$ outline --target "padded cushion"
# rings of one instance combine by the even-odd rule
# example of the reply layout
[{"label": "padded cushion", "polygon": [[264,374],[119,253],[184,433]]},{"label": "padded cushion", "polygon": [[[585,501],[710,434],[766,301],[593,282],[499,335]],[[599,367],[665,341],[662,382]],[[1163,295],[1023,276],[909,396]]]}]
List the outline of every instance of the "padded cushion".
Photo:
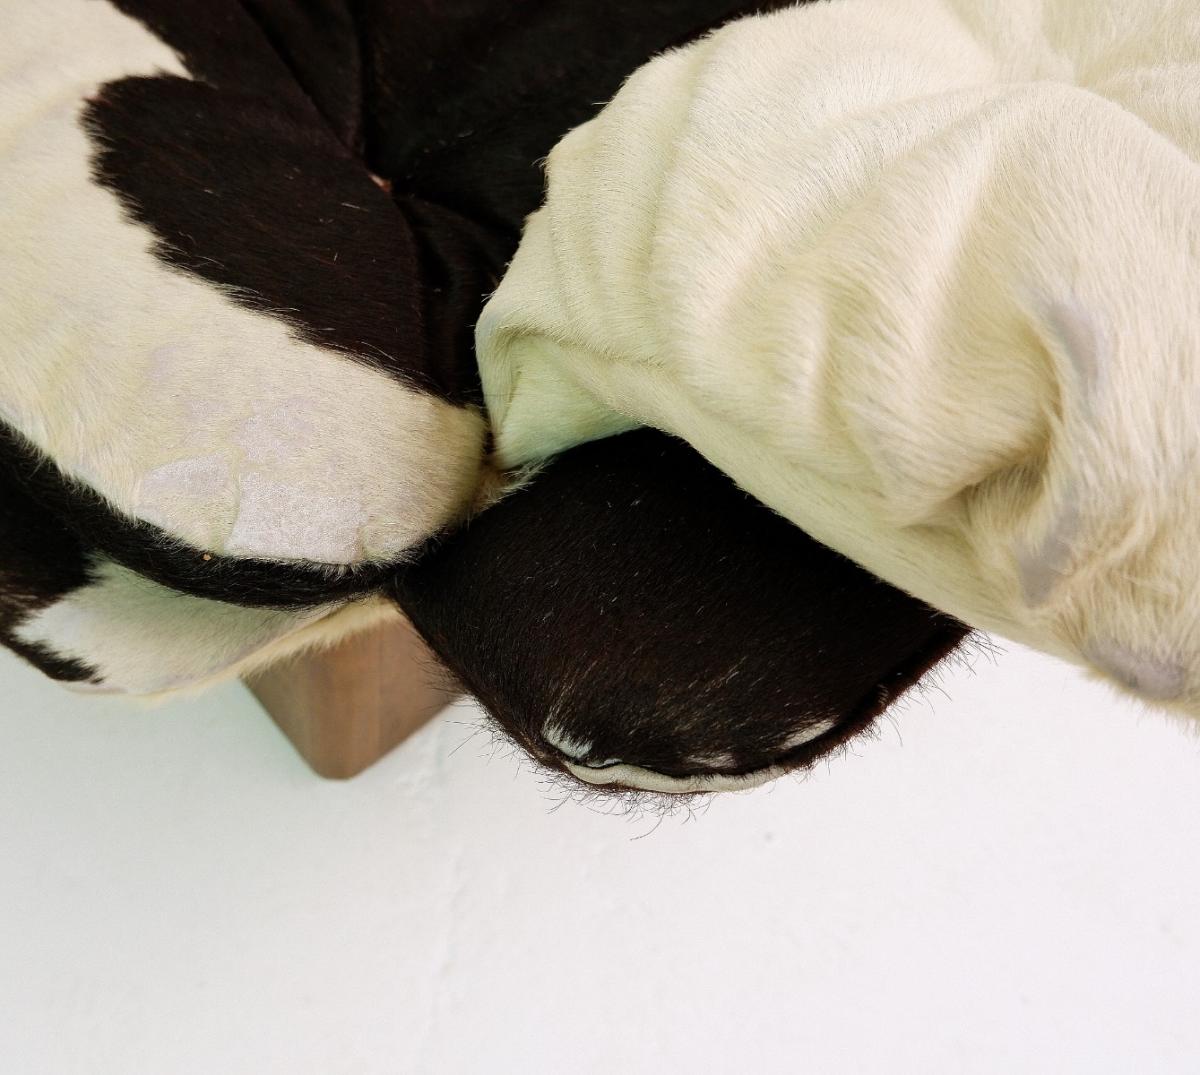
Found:
[{"label": "padded cushion", "polygon": [[1140,696],[1195,712],[1200,704],[1200,575],[1193,569],[1200,528],[1195,502],[1200,339],[1200,12],[1191,0],[843,0],[740,21],[640,69],[599,117],[569,134],[549,156],[547,204],[530,219],[517,257],[479,324],[479,355],[499,456],[509,466],[540,459],[582,439],[643,423],[679,434],[766,504],[895,585],[967,621],[1092,668]]},{"label": "padded cushion", "polygon": [[[68,482],[95,492],[109,511],[156,527],[163,542],[216,556],[305,563],[334,568],[394,559],[462,512],[474,491],[483,453],[483,421],[466,388],[435,371],[408,309],[418,300],[416,247],[394,204],[328,129],[247,15],[230,3],[191,12],[188,33],[160,35],[107,3],[67,0],[53,5],[12,4],[4,38],[6,106],[0,114],[0,202],[5,243],[0,253],[0,320],[8,329],[7,347],[22,360],[0,364],[0,417],[36,451],[52,459]],[[215,23],[221,40],[205,41]]]}]

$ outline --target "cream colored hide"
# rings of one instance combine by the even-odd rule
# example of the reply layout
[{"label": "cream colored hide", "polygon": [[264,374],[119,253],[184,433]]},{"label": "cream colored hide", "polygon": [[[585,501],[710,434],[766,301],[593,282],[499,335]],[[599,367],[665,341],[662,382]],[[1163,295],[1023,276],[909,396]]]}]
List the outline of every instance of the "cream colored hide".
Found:
[{"label": "cream colored hide", "polygon": [[766,504],[895,585],[974,624],[1099,671],[1141,697],[1200,713],[1200,504],[1197,462],[1200,431],[1200,6],[1193,0],[834,0],[770,16],[746,19],[641,68],[599,117],[567,135],[548,160],[548,203],[530,219],[518,254],[477,328],[486,394],[503,462],[515,466],[577,441],[642,423],[680,434]]}]

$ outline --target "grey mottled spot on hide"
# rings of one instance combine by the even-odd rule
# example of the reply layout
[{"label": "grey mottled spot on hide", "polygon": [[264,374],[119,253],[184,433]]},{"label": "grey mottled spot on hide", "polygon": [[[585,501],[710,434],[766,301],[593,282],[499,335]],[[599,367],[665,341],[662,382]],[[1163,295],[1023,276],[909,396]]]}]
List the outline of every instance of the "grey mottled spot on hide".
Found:
[{"label": "grey mottled spot on hide", "polygon": [[1077,376],[1079,388],[1082,394],[1081,402],[1090,403],[1102,375],[1110,347],[1109,343],[1095,317],[1075,299],[1054,301],[1049,307],[1047,313],[1050,325],[1062,344]]},{"label": "grey mottled spot on hide", "polygon": [[1105,642],[1089,645],[1084,651],[1084,656],[1098,668],[1138,695],[1152,701],[1170,701],[1180,698],[1187,685],[1187,672],[1182,664],[1141,656],[1116,643]]},{"label": "grey mottled spot on hide", "polygon": [[1072,556],[1073,539],[1080,529],[1080,512],[1078,496],[1072,491],[1063,497],[1059,512],[1045,537],[1038,544],[1028,543],[1019,546],[1016,552],[1017,567],[1025,601],[1031,607],[1037,607],[1045,603],[1058,581],[1066,575]]}]

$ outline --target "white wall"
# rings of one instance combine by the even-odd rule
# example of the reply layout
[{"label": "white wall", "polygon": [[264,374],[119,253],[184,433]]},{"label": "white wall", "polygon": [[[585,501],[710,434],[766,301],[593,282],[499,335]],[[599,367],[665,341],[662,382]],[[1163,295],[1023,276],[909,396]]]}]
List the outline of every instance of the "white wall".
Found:
[{"label": "white wall", "polygon": [[339,786],[312,777],[239,686],[147,715],[118,700],[73,699],[5,656],[0,665],[0,1070],[17,1075],[139,1075],[679,1071],[862,1073],[1193,1072],[1200,1070],[1200,844],[1200,745],[1157,717],[1145,717],[1052,662],[1018,651],[945,680],[946,694],[913,704],[882,737],[805,779],[718,801],[696,818],[607,818],[570,803],[558,809],[530,773],[471,733],[475,711],[460,707],[358,780]]}]

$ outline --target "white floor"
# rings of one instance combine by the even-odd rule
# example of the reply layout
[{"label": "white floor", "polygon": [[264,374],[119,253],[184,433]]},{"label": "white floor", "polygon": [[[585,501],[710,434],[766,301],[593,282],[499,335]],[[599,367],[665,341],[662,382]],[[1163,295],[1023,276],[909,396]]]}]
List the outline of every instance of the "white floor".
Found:
[{"label": "white floor", "polygon": [[0,663],[0,1071],[14,1075],[323,1075],[393,1073],[809,1072],[820,1073],[1192,1073],[1200,1070],[1200,743],[1053,663],[1019,651],[945,680],[946,693],[912,705],[882,737],[806,779],[718,801],[696,818],[613,818],[554,800],[512,757],[492,752],[471,707],[455,710],[366,775],[341,786],[312,777],[240,687],[148,714],[119,701],[71,698],[6,656]]}]

